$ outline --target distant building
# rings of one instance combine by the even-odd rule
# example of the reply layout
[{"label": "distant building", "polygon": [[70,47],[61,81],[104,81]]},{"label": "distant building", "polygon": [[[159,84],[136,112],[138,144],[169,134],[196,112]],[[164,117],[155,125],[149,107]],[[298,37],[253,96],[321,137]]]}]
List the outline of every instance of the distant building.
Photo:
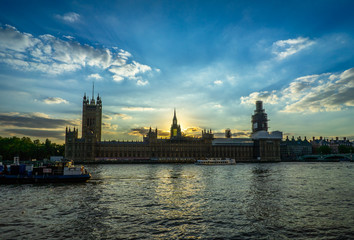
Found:
[{"label": "distant building", "polygon": [[177,121],[176,111],[175,109],[170,131],[170,139],[158,139],[158,129],[153,130],[150,128],[148,133],[144,136],[143,141],[101,141],[102,109],[102,102],[100,96],[95,100],[93,95],[91,101],[84,95],[83,102],[82,137],[78,138],[78,129],[66,129],[65,144],[65,157],[73,160],[94,162],[100,160],[128,160],[132,161],[147,160],[182,161],[192,161],[199,159],[212,157],[233,158],[240,162],[265,161],[280,161],[280,144],[282,137],[282,133],[278,132],[268,133],[267,116],[262,107],[262,102],[257,100],[255,115],[252,116],[252,127],[253,133],[251,138],[231,138],[231,136],[226,138],[215,138],[211,130],[203,130],[201,138],[187,137],[182,135],[181,128]]},{"label": "distant building", "polygon": [[320,147],[324,146],[328,146],[330,145],[329,141],[324,138],[322,136],[318,139],[314,139],[316,138],[314,136],[311,142],[312,146],[312,153],[315,154],[320,154],[318,150]]},{"label": "distant building", "polygon": [[353,147],[353,142],[349,141],[345,136],[342,141],[337,137],[334,139],[328,140],[330,139],[326,139],[321,136],[318,140],[314,136],[311,142],[314,155],[315,154],[319,154],[319,153],[318,149],[322,146],[326,146],[330,147],[332,155],[333,154],[339,153],[339,149],[341,145],[342,146],[349,147],[349,148]]},{"label": "distant building", "polygon": [[282,161],[291,161],[296,160],[301,156],[308,155],[312,154],[312,144],[305,138],[303,141],[300,136],[296,141],[294,137],[293,136],[291,140],[290,141],[287,135],[286,141],[282,141],[282,142],[280,146],[281,156]]}]

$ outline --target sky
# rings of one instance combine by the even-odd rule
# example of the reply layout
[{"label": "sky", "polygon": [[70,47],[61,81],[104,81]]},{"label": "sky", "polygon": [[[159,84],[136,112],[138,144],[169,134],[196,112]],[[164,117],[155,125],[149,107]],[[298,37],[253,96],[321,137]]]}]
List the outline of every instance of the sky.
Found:
[{"label": "sky", "polygon": [[223,137],[225,129],[229,128],[235,137],[248,137],[251,130],[251,117],[255,108],[255,101],[262,100],[269,119],[270,131],[280,130],[286,136],[341,138],[345,137],[354,140],[354,13],[354,2],[338,0],[288,1],[192,1],[39,1],[0,0],[0,137],[24,136],[42,140],[48,138],[57,143],[63,143],[65,138],[65,127],[78,128],[81,136],[82,99],[85,93],[91,98],[94,83],[94,96],[101,95],[103,106],[102,140],[141,140],[148,128],[158,128],[159,137],[168,137],[175,107],[182,131],[188,136],[200,136],[202,129],[212,129],[216,137]]}]

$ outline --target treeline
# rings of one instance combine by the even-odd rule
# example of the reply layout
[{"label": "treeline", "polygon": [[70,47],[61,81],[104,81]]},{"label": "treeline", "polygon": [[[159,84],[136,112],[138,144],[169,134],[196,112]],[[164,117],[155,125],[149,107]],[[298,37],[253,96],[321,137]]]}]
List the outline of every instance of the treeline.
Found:
[{"label": "treeline", "polygon": [[20,138],[16,137],[6,138],[0,137],[0,159],[2,156],[2,160],[13,160],[14,156],[19,156],[21,161],[24,160],[29,160],[34,159],[41,160],[45,158],[50,158],[50,156],[64,156],[65,146],[53,143],[48,139],[45,140],[45,142],[40,142],[40,140],[32,140],[28,137],[24,137]]},{"label": "treeline", "polygon": [[[342,154],[353,153],[354,153],[354,147],[342,145],[338,146],[338,153]],[[329,154],[333,153],[331,148],[329,147],[331,146],[322,146],[318,148],[317,153],[318,154]]]}]

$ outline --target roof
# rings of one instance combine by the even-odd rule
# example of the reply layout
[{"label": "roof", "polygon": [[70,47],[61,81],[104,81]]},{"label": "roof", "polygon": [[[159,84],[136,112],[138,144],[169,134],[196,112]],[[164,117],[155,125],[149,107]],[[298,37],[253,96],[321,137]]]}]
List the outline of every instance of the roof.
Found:
[{"label": "roof", "polygon": [[282,139],[282,132],[278,131],[274,131],[270,133],[264,130],[260,130],[262,131],[258,131],[252,134],[252,139]]},{"label": "roof", "polygon": [[217,145],[224,146],[252,146],[254,143],[252,139],[250,138],[216,138],[212,141],[212,145],[215,146],[219,146]]}]

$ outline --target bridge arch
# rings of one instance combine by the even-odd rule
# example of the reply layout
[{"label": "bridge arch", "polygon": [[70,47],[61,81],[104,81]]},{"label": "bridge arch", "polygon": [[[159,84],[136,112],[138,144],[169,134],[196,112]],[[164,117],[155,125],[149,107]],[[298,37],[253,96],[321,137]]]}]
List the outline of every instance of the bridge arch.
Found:
[{"label": "bridge arch", "polygon": [[344,155],[327,155],[329,156],[325,156],[324,159],[327,160],[332,160],[345,161],[349,161],[351,160],[348,156]]}]

